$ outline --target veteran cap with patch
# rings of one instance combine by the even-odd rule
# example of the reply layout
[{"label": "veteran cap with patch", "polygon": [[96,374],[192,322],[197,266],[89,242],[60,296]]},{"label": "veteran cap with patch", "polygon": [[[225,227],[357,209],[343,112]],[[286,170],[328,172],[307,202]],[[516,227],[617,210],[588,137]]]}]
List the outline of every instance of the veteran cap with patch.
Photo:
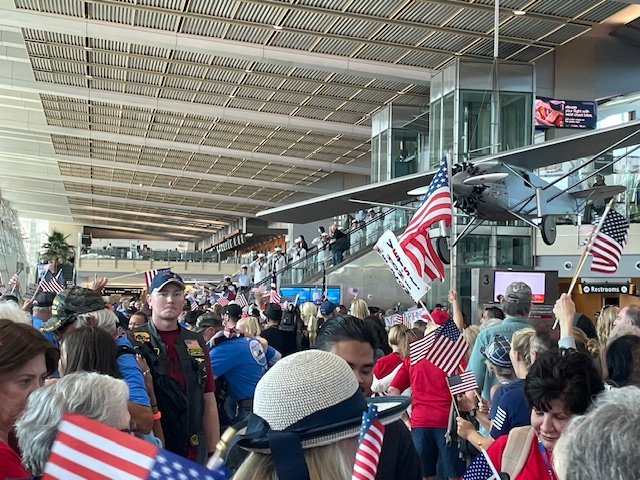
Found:
[{"label": "veteran cap with patch", "polygon": [[105,308],[105,304],[100,293],[94,290],[82,287],[74,286],[57,294],[52,303],[52,317],[45,323],[41,329],[44,332],[51,332],[57,330],[67,323],[73,320],[76,315],[101,310]]},{"label": "veteran cap with patch", "polygon": [[184,289],[185,287],[183,280],[180,276],[168,270],[165,270],[155,275],[149,287],[149,294],[161,290],[165,286],[170,283],[174,283],[178,285]]}]

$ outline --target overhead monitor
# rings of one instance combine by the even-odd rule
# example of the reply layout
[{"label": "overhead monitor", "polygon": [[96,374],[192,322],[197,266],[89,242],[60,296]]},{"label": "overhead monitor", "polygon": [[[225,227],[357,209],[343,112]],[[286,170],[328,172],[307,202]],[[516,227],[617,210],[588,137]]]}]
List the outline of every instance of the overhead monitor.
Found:
[{"label": "overhead monitor", "polygon": [[532,301],[535,303],[544,303],[545,297],[545,272],[527,271],[496,271],[494,281],[494,291],[493,300],[499,302],[499,296],[504,296],[508,285],[514,282],[524,282],[532,289]]}]

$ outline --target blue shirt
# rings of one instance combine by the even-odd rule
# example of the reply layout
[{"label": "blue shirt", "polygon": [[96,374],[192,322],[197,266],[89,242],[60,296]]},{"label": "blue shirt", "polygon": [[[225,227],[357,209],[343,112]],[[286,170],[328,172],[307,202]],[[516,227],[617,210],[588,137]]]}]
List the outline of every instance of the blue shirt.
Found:
[{"label": "blue shirt", "polygon": [[[143,372],[137,363],[134,355],[127,353],[117,356],[117,366],[121,374],[129,389],[129,401],[143,406],[150,407],[151,405],[148,393],[144,381]],[[116,347],[125,346],[132,348],[132,344],[127,337],[123,336],[115,339]]]},{"label": "blue shirt", "polygon": [[253,398],[257,383],[267,370],[269,361],[276,353],[275,349],[268,347],[266,352],[257,337],[248,338],[244,336],[228,339],[217,345],[210,350],[210,355],[212,370],[216,378],[224,375],[227,379],[230,397],[236,401]]},{"label": "blue shirt", "polygon": [[[52,344],[57,347],[59,346],[57,341],[55,340],[53,332],[41,332],[44,337]],[[39,317],[33,316],[32,319],[32,326],[38,330],[46,323],[41,319]],[[59,376],[56,373],[55,377]]]},{"label": "blue shirt", "polygon": [[496,439],[501,436],[509,433],[512,428],[526,425],[530,425],[530,408],[524,392],[524,380],[518,379],[507,386],[511,387],[501,398],[494,417],[490,434],[492,438]]}]

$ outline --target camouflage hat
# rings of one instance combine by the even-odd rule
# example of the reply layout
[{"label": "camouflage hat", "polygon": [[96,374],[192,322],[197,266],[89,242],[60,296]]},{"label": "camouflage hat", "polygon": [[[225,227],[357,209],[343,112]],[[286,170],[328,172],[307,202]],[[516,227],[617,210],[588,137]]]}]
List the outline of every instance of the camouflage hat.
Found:
[{"label": "camouflage hat", "polygon": [[51,332],[57,330],[69,322],[73,320],[75,315],[101,310],[105,308],[105,304],[99,292],[89,289],[75,286],[65,290],[56,295],[52,303],[52,317],[45,323],[41,329],[44,332]]}]

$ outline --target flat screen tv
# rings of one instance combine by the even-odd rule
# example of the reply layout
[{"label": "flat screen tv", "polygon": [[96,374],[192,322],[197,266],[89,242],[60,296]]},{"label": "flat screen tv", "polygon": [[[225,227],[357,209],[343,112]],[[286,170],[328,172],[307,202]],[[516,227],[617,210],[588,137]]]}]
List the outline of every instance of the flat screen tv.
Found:
[{"label": "flat screen tv", "polygon": [[[320,287],[296,286],[284,286],[280,288],[280,293],[292,301],[297,295],[298,297],[297,305],[311,301],[316,303],[320,302],[314,298],[314,292],[319,299],[322,292]],[[340,304],[340,286],[327,286],[327,294],[328,300],[335,304]]]},{"label": "flat screen tv", "polygon": [[514,282],[523,282],[530,286],[532,293],[532,301],[535,303],[544,303],[545,299],[545,273],[532,271],[496,271],[494,279],[494,301],[498,302],[500,295],[504,296],[507,286]]}]

